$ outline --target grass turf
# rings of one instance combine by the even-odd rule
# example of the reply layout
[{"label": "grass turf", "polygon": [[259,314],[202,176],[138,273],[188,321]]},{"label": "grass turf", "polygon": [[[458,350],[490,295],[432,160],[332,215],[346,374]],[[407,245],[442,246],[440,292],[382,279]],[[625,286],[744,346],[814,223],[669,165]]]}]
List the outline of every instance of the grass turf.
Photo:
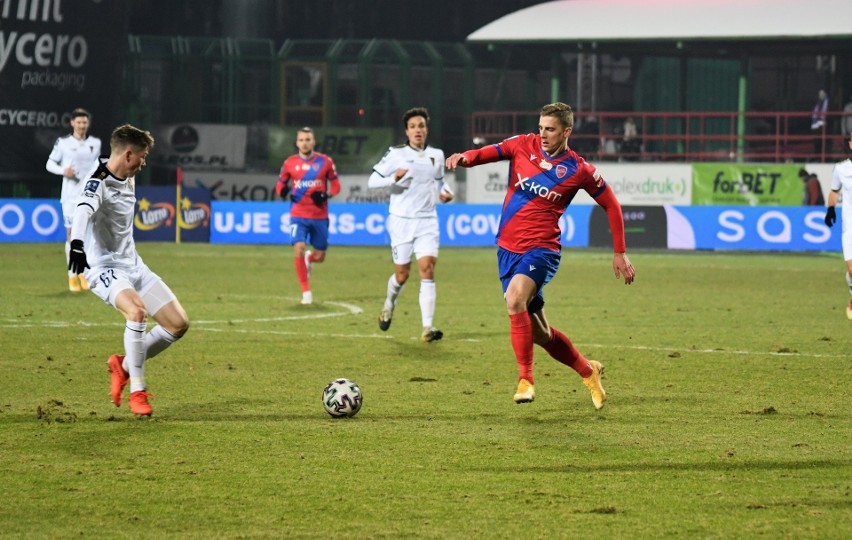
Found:
[{"label": "grass turf", "polygon": [[[331,248],[326,262],[313,268],[314,306],[300,306],[290,247],[140,244],[140,252],[177,294],[193,321],[187,337],[146,365],[155,416],[141,421],[109,402],[106,357],[122,350],[123,319],[91,293],[67,293],[61,245],[4,245],[0,299],[0,529],[3,537],[322,537],[336,535],[383,538],[733,537],[848,538],[852,535],[852,423],[850,419],[852,324],[843,313],[847,298],[840,255],[750,254],[636,252],[637,282],[627,288],[612,275],[610,253],[566,250],[559,275],[545,290],[549,322],[569,335],[583,353],[606,364],[607,407],[597,413],[578,376],[536,348],[536,402],[519,406],[511,402],[517,375],[492,249],[442,249],[437,269],[438,305],[435,324],[447,334],[441,342],[421,344],[417,276],[404,289],[389,333],[379,332],[376,321],[392,266],[387,248]],[[364,407],[354,419],[333,420],[323,411],[319,397],[326,382],[341,375],[357,381],[364,392]]]}]

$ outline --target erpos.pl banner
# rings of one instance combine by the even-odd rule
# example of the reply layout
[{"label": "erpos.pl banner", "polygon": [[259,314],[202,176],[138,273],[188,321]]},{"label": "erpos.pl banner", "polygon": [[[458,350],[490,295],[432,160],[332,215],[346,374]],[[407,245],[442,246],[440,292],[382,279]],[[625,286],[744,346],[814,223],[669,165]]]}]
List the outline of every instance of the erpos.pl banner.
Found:
[{"label": "erpos.pl banner", "polygon": [[802,203],[803,184],[798,175],[800,165],[782,164],[701,163],[692,165],[693,175],[692,204],[703,205],[794,206]]},{"label": "erpos.pl banner", "polygon": [[152,131],[156,141],[155,149],[151,152],[150,159],[154,165],[170,167],[180,166],[185,170],[221,170],[244,169],[245,163],[248,127],[244,125],[231,125],[187,123],[183,124],[157,126]]}]

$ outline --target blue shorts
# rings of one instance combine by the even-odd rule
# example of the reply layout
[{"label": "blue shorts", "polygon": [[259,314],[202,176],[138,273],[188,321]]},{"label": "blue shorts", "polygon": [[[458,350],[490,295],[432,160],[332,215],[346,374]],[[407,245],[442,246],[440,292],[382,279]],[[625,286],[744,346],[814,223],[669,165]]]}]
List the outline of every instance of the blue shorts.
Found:
[{"label": "blue shorts", "polygon": [[322,251],[326,251],[328,247],[328,237],[329,221],[327,218],[323,219],[317,219],[295,218],[291,217],[290,224],[291,245],[301,242],[311,245],[317,250]]},{"label": "blue shorts", "polygon": [[536,295],[529,305],[532,312],[540,310],[544,303],[542,288],[552,280],[558,270],[561,259],[561,253],[544,248],[535,248],[522,254],[515,253],[498,247],[498,269],[504,295],[512,278],[518,274],[526,275],[534,281],[537,287]]}]

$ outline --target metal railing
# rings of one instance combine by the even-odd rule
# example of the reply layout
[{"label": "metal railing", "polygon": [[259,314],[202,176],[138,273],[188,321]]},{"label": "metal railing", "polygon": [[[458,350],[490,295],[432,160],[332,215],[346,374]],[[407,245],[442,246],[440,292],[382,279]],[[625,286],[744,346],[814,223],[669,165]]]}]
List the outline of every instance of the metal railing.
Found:
[{"label": "metal railing", "polygon": [[[666,161],[829,162],[838,161],[847,158],[849,134],[842,135],[841,122],[852,124],[852,113],[830,112],[820,129],[811,130],[811,112],[597,112],[593,113],[575,113],[575,126],[568,144],[589,160],[604,161]],[[512,111],[508,112],[476,112],[471,115],[471,134],[475,145],[491,144],[520,133],[537,132],[538,111]],[[626,136],[624,126],[629,117],[636,126],[636,136]]]}]

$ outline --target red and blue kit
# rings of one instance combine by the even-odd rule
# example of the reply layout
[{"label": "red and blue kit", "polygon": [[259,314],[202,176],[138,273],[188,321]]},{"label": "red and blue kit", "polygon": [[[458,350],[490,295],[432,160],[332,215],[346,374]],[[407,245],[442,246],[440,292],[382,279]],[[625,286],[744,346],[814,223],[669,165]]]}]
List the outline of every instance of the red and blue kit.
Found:
[{"label": "red and blue kit", "polygon": [[513,137],[496,144],[464,152],[467,167],[503,160],[510,160],[509,179],[497,236],[497,244],[502,248],[515,253],[524,253],[535,248],[543,248],[558,252],[561,248],[558,221],[579,190],[583,189],[606,211],[612,232],[615,252],[624,252],[626,248],[621,207],[612,189],[604,180],[594,166],[569,148],[558,155],[549,156],[541,148],[541,137],[537,134],[527,134]]},{"label": "red and blue kit", "polygon": [[328,208],[326,200],[317,205],[311,197],[311,193],[316,191],[325,192],[330,196],[340,193],[340,182],[332,159],[327,155],[317,152],[313,152],[310,158],[306,159],[297,153],[289,157],[283,162],[275,192],[280,196],[282,189],[289,189],[293,203],[290,212],[291,217],[310,219],[328,219]]}]

